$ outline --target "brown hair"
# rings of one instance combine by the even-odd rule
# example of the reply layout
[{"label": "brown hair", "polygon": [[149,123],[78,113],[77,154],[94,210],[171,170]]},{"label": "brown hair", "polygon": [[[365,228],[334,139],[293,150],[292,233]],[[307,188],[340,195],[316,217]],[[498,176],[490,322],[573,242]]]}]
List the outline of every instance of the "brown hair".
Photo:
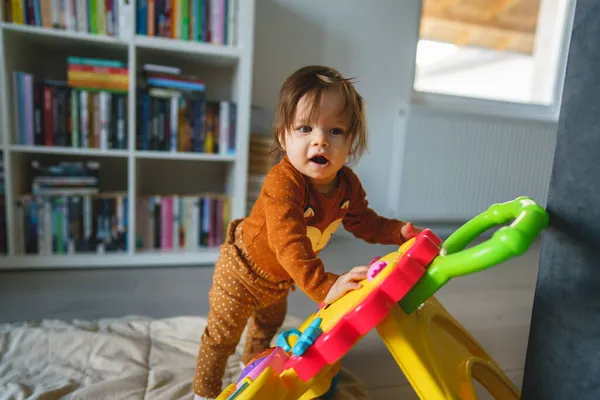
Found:
[{"label": "brown hair", "polygon": [[333,89],[340,90],[345,100],[343,112],[347,115],[349,120],[348,131],[348,139],[353,141],[349,157],[351,162],[357,160],[367,148],[367,142],[366,121],[363,98],[359,95],[353,85],[352,79],[344,78],[337,70],[324,66],[314,65],[302,67],[286,79],[281,88],[278,102],[275,112],[273,133],[276,147],[274,151],[281,157],[284,153],[281,141],[286,131],[292,130],[298,102],[305,95],[310,96],[312,101],[312,107],[308,115],[311,120],[318,112],[321,97],[323,92]]}]

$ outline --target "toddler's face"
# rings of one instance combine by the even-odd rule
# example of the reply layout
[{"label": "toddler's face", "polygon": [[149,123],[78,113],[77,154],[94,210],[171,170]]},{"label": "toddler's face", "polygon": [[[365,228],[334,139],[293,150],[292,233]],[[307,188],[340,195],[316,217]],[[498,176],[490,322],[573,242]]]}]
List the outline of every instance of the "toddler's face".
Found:
[{"label": "toddler's face", "polygon": [[310,179],[317,188],[324,190],[329,190],[334,183],[337,173],[343,166],[350,151],[352,143],[349,137],[347,118],[343,111],[345,102],[342,94],[335,91],[325,91],[321,97],[321,103],[316,118],[310,121],[308,119],[312,105],[305,95],[298,103],[292,131],[287,132],[283,139],[282,144],[288,158],[294,167]]}]

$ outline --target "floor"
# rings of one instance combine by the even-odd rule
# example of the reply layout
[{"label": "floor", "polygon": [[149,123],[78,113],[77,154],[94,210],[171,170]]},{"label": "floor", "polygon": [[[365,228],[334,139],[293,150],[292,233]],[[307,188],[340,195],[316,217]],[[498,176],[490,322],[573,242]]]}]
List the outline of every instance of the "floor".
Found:
[{"label": "floor", "polygon": [[[0,323],[47,318],[70,319],[74,318],[91,319],[135,314],[156,317],[183,315],[207,315],[207,294],[211,281],[211,269],[206,267],[190,268],[166,268],[110,270],[5,272],[0,274]],[[540,246],[537,242],[526,254],[494,268],[449,282],[436,296],[448,310],[485,348],[505,371],[517,386],[521,386],[539,256]],[[374,400],[392,398],[417,399],[416,395],[382,342],[376,333],[370,333],[343,359],[343,364],[366,384]],[[354,266],[366,263],[374,256],[393,251],[394,247],[370,245],[354,239],[338,238],[332,240],[322,255],[327,268],[335,272],[342,272]],[[288,310],[289,314],[301,318],[312,312],[316,306],[304,295],[298,291],[290,295]]]}]

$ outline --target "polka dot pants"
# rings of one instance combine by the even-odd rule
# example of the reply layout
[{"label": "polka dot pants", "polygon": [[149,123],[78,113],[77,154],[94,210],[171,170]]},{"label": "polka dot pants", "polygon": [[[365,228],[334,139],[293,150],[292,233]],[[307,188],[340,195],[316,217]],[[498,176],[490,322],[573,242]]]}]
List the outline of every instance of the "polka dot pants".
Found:
[{"label": "polka dot pants", "polygon": [[215,266],[212,285],[209,295],[210,308],[206,328],[202,335],[196,366],[196,374],[193,386],[196,395],[215,398],[222,392],[222,380],[227,360],[235,351],[247,322],[249,323],[246,342],[242,358],[244,363],[248,363],[255,355],[269,347],[272,339],[283,322],[287,309],[287,297],[291,284],[287,282],[272,282],[256,274],[256,266],[247,258],[241,236],[241,219],[232,222],[228,229],[226,242],[222,245],[220,255]]}]

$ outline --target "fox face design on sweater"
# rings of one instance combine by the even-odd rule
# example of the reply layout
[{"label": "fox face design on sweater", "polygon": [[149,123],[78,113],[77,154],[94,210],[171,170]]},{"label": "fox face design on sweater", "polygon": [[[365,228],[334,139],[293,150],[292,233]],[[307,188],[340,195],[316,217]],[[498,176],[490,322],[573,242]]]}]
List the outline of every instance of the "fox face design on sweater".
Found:
[{"label": "fox face design on sweater", "polygon": [[[343,216],[335,219],[330,223],[321,231],[318,226],[308,224],[306,233],[310,240],[312,245],[313,251],[318,252],[326,246],[334,232],[335,232],[343,220]],[[304,213],[304,217],[310,221],[316,217],[314,209],[309,204]],[[344,210],[348,209],[350,204],[349,200],[343,200],[340,206],[340,210]],[[317,225],[323,225],[321,224],[314,224]]]}]

